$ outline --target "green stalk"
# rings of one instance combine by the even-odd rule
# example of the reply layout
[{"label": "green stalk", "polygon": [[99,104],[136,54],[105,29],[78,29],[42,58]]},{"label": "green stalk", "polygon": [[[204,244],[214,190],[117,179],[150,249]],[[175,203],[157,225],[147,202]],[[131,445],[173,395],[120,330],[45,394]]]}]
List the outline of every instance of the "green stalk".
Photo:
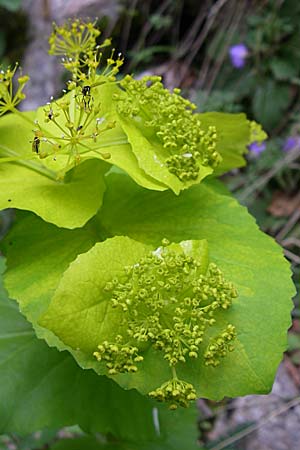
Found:
[{"label": "green stalk", "polygon": [[27,115],[19,111],[17,108],[14,107],[10,109],[11,112],[17,115],[27,122],[31,124],[33,127],[34,125],[34,121],[30,119]]},{"label": "green stalk", "polygon": [[173,379],[178,379],[175,367],[173,365],[171,368]]},{"label": "green stalk", "polygon": [[[29,123],[34,127],[35,126],[35,122],[29,118],[23,113],[17,109],[15,108],[13,108],[9,110],[11,111],[11,112],[17,115],[22,119]],[[47,131],[46,132],[48,136],[49,137],[53,139],[59,139],[61,138],[56,138],[53,134]],[[39,124],[39,129],[43,132],[45,132],[45,129],[41,126]],[[63,129],[64,133],[65,135],[66,133]]]},{"label": "green stalk", "polygon": [[78,144],[86,149],[85,151],[81,151],[80,154],[84,154],[90,152],[96,152],[97,154],[97,150],[103,148],[116,146],[129,144],[128,140],[126,139],[122,139],[124,140],[120,140],[103,142],[96,147],[98,148],[91,148],[81,142]]},{"label": "green stalk", "polygon": [[27,161],[21,157],[18,153],[2,145],[0,145],[0,150],[2,156],[2,153],[5,157],[3,158],[2,159],[0,155],[0,163],[3,162],[18,162],[16,163],[24,166],[54,181],[57,181],[57,173],[47,168],[40,164],[36,163],[32,161]]}]

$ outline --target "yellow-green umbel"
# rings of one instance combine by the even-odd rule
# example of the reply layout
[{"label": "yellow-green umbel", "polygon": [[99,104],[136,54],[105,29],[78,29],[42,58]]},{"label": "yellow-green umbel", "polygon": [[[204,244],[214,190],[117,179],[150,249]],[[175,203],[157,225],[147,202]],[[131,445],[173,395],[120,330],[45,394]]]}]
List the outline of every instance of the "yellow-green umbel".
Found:
[{"label": "yellow-green umbel", "polygon": [[[104,289],[110,296],[110,303],[115,308],[119,308],[123,311],[124,335],[117,334],[113,342],[105,341],[99,344],[98,349],[94,354],[98,361],[104,361],[110,375],[125,372],[137,372],[139,362],[143,361],[142,352],[148,344],[161,352],[171,369],[172,378],[150,394],[158,400],[171,402],[172,408],[176,405],[187,406],[188,402],[195,399],[195,388],[185,380],[178,380],[175,368],[178,363],[185,363],[189,359],[198,358],[206,330],[216,323],[215,313],[221,309],[225,310],[229,308],[237,294],[232,284],[224,279],[222,272],[213,263],[207,264],[204,258],[198,259],[190,255],[188,244],[185,251],[185,245],[171,244],[165,239],[162,246],[151,252],[131,266],[125,268],[123,278],[115,278],[107,283]],[[236,335],[234,325],[229,325],[224,331],[210,342],[204,356],[205,364],[215,366],[233,349],[232,342]]]}]

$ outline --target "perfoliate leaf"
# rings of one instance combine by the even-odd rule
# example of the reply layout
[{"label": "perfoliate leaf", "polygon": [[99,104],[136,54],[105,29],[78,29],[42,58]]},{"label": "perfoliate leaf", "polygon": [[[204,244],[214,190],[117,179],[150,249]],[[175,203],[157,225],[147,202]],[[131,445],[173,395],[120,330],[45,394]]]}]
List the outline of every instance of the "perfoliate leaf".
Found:
[{"label": "perfoliate leaf", "polygon": [[160,77],[151,76],[136,80],[130,76],[126,76],[120,83],[122,89],[115,93],[113,97],[119,121],[127,136],[140,167],[148,174],[155,179],[171,188],[176,194],[194,184],[198,184],[201,180],[212,173],[221,160],[220,155],[216,149],[216,141],[217,137],[215,127],[211,125],[206,131],[202,128],[197,114],[192,113],[196,106],[180,95],[180,89],[175,89],[171,92],[163,87]]},{"label": "perfoliate leaf", "polygon": [[[187,239],[207,239],[210,259],[214,261],[236,288],[238,293],[238,300],[228,312],[228,321],[236,326],[239,348],[227,357],[218,368],[195,368],[194,376],[199,384],[199,395],[217,399],[225,396],[244,395],[253,392],[260,393],[270,391],[278,363],[286,346],[286,331],[290,324],[291,297],[294,293],[294,287],[290,277],[289,265],[282,255],[282,251],[272,239],[259,231],[253,219],[242,206],[229,196],[221,193],[214,183],[203,183],[198,187],[193,187],[175,199],[168,193],[157,194],[144,191],[133,185],[126,177],[112,175],[105,201],[109,208],[105,206],[102,212],[102,224],[112,234],[127,235],[136,240],[157,246],[163,237],[178,242]],[[116,221],[122,213],[122,221]]]},{"label": "perfoliate leaf", "polygon": [[[43,253],[40,241],[35,241],[30,252],[23,251],[26,264],[14,256],[23,249],[23,242],[29,239],[33,228],[24,227],[12,231],[6,242],[13,241],[13,246],[5,245],[8,256],[8,271],[6,275],[6,284],[12,297],[17,299],[28,318],[35,323],[50,303],[51,325],[65,345],[77,346],[71,350],[80,365],[104,372],[103,367],[88,355],[102,331],[122,328],[120,313],[107,310],[108,316],[104,315],[101,300],[102,276],[106,280],[111,269],[119,274],[122,266],[139,262],[136,250],[144,252],[145,244],[157,248],[165,237],[174,243],[189,239],[208,241],[209,259],[217,264],[224,274],[225,278],[235,286],[238,296],[229,310],[219,314],[217,329],[221,331],[229,323],[235,327],[237,335],[233,351],[216,367],[204,366],[202,356],[191,365],[183,364],[178,369],[179,376],[196,385],[198,395],[215,399],[230,396],[267,392],[271,387],[276,369],[286,345],[286,330],[289,326],[291,304],[289,300],[294,291],[293,285],[289,278],[288,264],[282,256],[280,248],[268,237],[259,231],[252,218],[216,183],[204,183],[189,190],[177,198],[170,193],[157,193],[145,191],[137,186],[125,175],[112,174],[108,178],[109,186],[101,216],[103,227],[110,235],[126,235],[140,242],[135,244],[124,238],[114,239],[98,244],[87,253],[80,256],[62,276],[69,264],[76,257],[76,250],[61,263],[57,264],[53,281],[44,294],[40,281],[51,266],[46,255],[40,265],[35,255]],[[137,373],[118,375],[116,379],[123,387],[135,387],[146,394],[169,376],[169,366],[156,350],[145,348],[144,359]],[[51,255],[54,261],[62,251],[62,240],[66,241],[66,250],[71,238],[67,241],[68,230],[59,238],[61,231],[57,230],[58,245]],[[40,328],[39,333],[53,345],[63,346],[50,332]],[[53,242],[51,225],[43,226],[43,243]],[[77,251],[81,253],[94,245],[91,241]],[[54,307],[59,304],[65,310],[65,316]],[[58,299],[66,293],[64,306]],[[56,288],[55,302],[50,302]],[[128,243],[127,251],[123,246],[124,241]],[[84,279],[89,288],[84,290]],[[36,227],[40,227],[37,218]],[[55,319],[56,313],[61,315]]]},{"label": "perfoliate leaf", "polygon": [[123,119],[120,117],[119,119],[122,126],[127,135],[129,141],[132,147],[132,150],[138,161],[139,166],[151,177],[170,188],[177,194],[179,194],[181,190],[193,184],[198,183],[204,178],[212,173],[213,171],[212,167],[199,165],[200,169],[199,174],[193,181],[182,183],[178,177],[170,172],[165,162],[171,154],[163,148],[158,141],[151,142],[141,131],[138,127],[135,126],[133,121]]},{"label": "perfoliate leaf", "polygon": [[[226,312],[236,295],[234,287],[223,279],[222,275],[214,265],[208,264],[207,241],[184,241],[179,244],[166,242],[156,250],[126,237],[116,237],[95,245],[89,252],[79,256],[64,274],[47,311],[40,317],[39,324],[55,333],[61,341],[74,350],[74,355],[83,367],[93,367],[97,372],[112,375],[129,372],[135,375],[121,375],[117,378],[122,385],[134,382],[144,394],[168,383],[176,385],[177,381],[173,381],[175,367],[178,377],[178,398],[170,398],[166,388],[167,398],[174,405],[188,405],[187,400],[195,399],[194,387],[188,384],[196,365],[199,372],[207,365],[219,365],[219,357],[225,357],[233,348],[230,342],[235,338],[235,329],[228,321]],[[221,354],[216,347],[215,341],[223,348]],[[227,343],[220,344],[224,337]],[[154,391],[151,396],[158,397]],[[198,381],[195,385],[200,390]]]},{"label": "perfoliate leaf", "polygon": [[222,161],[216,169],[214,174],[219,175],[231,169],[244,166],[246,163],[244,156],[247,151],[247,147],[249,140],[250,131],[248,122],[245,114],[233,114],[213,112],[208,112],[206,113],[199,114],[199,119],[204,129],[208,129],[209,126],[215,126],[217,135],[217,144],[216,148],[222,157]]}]

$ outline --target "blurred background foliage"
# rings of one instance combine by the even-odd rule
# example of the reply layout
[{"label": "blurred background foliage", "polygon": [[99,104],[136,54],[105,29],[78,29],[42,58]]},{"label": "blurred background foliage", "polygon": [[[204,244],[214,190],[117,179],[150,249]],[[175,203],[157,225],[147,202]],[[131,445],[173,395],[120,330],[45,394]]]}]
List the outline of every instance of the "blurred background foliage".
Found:
[{"label": "blurred background foliage", "polygon": [[20,9],[21,0],[0,0],[0,57],[1,65],[5,66],[21,59],[27,42],[27,22],[26,17]]},{"label": "blurred background foliage", "polygon": [[[113,22],[99,12],[97,21],[103,37],[112,36],[115,48],[126,56],[123,71],[133,73],[139,77],[145,74],[157,74],[162,76],[167,87],[181,87],[184,95],[193,100],[201,111],[245,112],[249,118],[260,122],[269,135],[263,147],[249,147],[247,167],[229,172],[223,178],[229,189],[254,215],[260,227],[276,239],[292,264],[295,283],[298,293],[294,300],[293,325],[290,331],[288,356],[296,369],[300,369],[300,317],[299,294],[300,260],[300,6],[300,0],[119,0],[119,18]],[[21,0],[0,0],[0,59],[3,65],[13,64],[17,60],[21,60],[28,43],[28,24],[26,15],[20,8]],[[0,213],[1,234],[8,227],[11,215]],[[14,449],[30,448],[16,438],[11,444]],[[44,2],[46,7],[50,0]]]}]

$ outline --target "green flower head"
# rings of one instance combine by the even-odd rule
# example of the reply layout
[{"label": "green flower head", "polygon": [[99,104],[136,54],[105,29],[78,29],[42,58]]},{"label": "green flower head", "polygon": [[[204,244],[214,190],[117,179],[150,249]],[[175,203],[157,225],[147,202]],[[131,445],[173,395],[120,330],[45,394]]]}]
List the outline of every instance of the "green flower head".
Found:
[{"label": "green flower head", "polygon": [[98,361],[105,364],[110,375],[125,372],[135,373],[143,359],[142,352],[150,346],[162,354],[172,373],[172,379],[149,395],[159,400],[170,401],[172,405],[185,405],[196,397],[194,389],[187,381],[177,379],[175,367],[202,356],[206,364],[216,367],[227,354],[234,349],[232,342],[236,336],[235,327],[230,325],[220,334],[211,339],[204,353],[202,348],[207,330],[216,324],[216,312],[229,309],[237,295],[235,288],[231,283],[225,280],[222,273],[215,264],[208,262],[206,241],[185,241],[180,244],[171,244],[165,239],[162,246],[147,254],[133,265],[125,267],[123,276],[113,279],[105,284],[104,290],[108,296],[112,307],[121,310],[123,314],[122,334],[116,334],[114,340],[101,342],[94,354]]}]

